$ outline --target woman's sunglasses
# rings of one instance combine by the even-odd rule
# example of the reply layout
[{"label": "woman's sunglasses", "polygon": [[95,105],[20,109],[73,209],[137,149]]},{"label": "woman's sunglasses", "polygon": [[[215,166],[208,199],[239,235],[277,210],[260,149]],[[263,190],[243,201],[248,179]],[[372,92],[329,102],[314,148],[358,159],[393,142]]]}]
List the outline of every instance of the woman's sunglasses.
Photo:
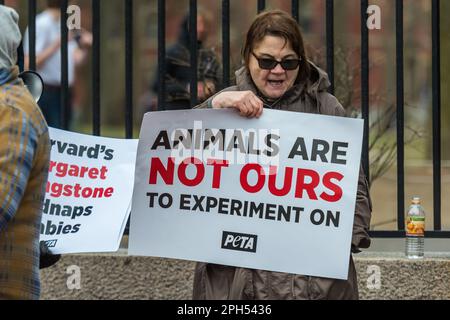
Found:
[{"label": "woman's sunglasses", "polygon": [[271,70],[275,68],[279,63],[283,69],[286,70],[295,70],[299,65],[301,61],[301,59],[292,59],[290,58],[279,61],[275,59],[271,58],[261,58],[257,56],[252,52],[252,54],[257,60],[260,68],[266,70]]}]

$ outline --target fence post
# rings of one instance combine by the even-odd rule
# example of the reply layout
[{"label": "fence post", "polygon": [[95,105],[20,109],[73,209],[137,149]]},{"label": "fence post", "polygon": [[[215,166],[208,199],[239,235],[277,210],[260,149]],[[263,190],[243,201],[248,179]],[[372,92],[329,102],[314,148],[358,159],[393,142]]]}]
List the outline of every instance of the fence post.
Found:
[{"label": "fence post", "polygon": [[441,230],[441,119],[441,90],[440,59],[440,0],[432,0],[432,84],[433,126],[433,195],[434,225],[434,230],[437,231]]},{"label": "fence post", "polygon": [[397,206],[398,210],[397,215],[397,226],[398,230],[404,230],[404,216],[405,212],[404,195],[404,81],[403,44],[404,46],[403,37],[403,0],[396,0],[396,53],[397,95],[397,172]]},{"label": "fence post", "polygon": [[366,23],[368,16],[367,12],[368,6],[368,0],[361,0],[361,110],[364,121],[363,147],[362,150],[362,162],[363,168],[368,180],[370,181],[369,152],[369,50],[368,31]]},{"label": "fence post", "polygon": [[127,139],[133,138],[133,0],[125,0],[125,57],[125,86],[126,96],[125,119],[125,135]]},{"label": "fence post", "polygon": [[92,82],[93,88],[92,95],[93,117],[93,134],[100,137],[100,88],[100,70],[101,72],[100,63],[100,40],[101,42],[100,33],[100,1],[92,1],[92,15],[93,37],[93,48],[92,55],[93,53]]}]

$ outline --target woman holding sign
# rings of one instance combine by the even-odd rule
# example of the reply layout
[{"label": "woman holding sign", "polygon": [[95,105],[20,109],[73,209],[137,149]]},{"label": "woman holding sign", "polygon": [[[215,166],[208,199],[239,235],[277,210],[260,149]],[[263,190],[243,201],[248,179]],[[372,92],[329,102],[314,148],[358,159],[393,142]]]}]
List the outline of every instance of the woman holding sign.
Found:
[{"label": "woman holding sign", "polygon": [[[234,108],[243,116],[251,118],[260,116],[264,108],[338,116],[344,116],[344,109],[335,97],[327,92],[330,83],[325,72],[307,60],[302,35],[295,20],[288,14],[282,11],[275,10],[261,13],[254,20],[247,33],[242,53],[245,65],[236,72],[236,85],[223,90],[197,107],[202,108]],[[356,272],[352,257],[350,256],[348,279],[344,280],[306,276],[202,263],[198,263],[195,273],[193,299],[358,299],[358,292]],[[352,252],[359,252],[359,248],[367,248],[371,244],[368,232],[371,214],[371,205],[367,181],[361,169],[359,177],[352,240]]]}]

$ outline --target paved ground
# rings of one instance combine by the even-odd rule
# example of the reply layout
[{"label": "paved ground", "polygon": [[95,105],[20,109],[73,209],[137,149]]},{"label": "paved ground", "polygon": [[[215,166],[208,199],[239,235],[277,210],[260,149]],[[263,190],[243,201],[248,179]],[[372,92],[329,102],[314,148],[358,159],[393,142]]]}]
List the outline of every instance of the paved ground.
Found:
[{"label": "paved ground", "polygon": [[[78,300],[95,299],[191,299],[192,285],[195,263],[188,261],[147,257],[139,257],[127,256],[124,249],[113,255],[88,254],[76,255],[65,255],[56,265],[41,271],[42,289],[41,299],[74,299]],[[450,255],[430,255],[426,258],[421,260],[408,260],[400,253],[362,253],[355,256],[355,264],[358,275],[358,285],[361,299],[450,299]],[[74,274],[74,267],[78,269],[78,274]]]}]

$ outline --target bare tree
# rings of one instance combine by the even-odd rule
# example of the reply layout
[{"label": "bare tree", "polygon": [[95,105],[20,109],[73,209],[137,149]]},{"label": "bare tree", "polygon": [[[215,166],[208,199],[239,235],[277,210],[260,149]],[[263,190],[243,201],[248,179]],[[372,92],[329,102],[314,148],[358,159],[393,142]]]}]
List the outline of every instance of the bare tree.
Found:
[{"label": "bare tree", "polygon": [[[372,89],[369,93],[369,100],[373,106],[378,106],[371,114],[369,128],[369,154],[370,170],[369,185],[371,186],[374,181],[383,175],[395,164],[397,152],[396,125],[396,106],[376,90]],[[361,109],[359,103],[355,105],[355,101],[360,101],[361,93],[360,85],[354,81],[360,78],[361,70],[359,62],[355,62],[356,50],[347,50],[341,47],[335,49],[334,61],[335,65],[335,95],[341,103],[346,111],[347,116],[356,118],[361,116]],[[410,145],[423,135],[424,133],[405,125],[405,138],[404,145]],[[310,58],[320,66],[325,65],[324,60],[324,56],[320,53],[326,50],[315,50],[308,48]],[[376,65],[378,61],[372,61],[369,68]]]}]

